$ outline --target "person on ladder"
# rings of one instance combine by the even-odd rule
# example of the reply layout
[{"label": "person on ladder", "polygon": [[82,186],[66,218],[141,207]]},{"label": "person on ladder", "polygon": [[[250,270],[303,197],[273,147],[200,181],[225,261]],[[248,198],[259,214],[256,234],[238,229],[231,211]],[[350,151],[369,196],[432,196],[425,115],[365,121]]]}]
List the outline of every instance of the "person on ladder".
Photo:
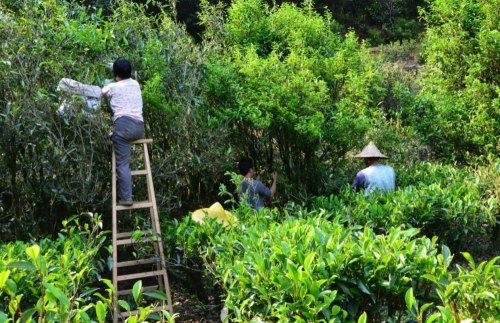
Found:
[{"label": "person on ladder", "polygon": [[113,114],[113,131],[111,138],[114,147],[116,162],[116,171],[118,186],[118,205],[129,206],[133,206],[132,193],[132,179],[129,161],[131,150],[131,142],[142,138],[144,134],[144,123],[142,111],[143,105],[141,90],[137,81],[131,78],[132,67],[130,62],[125,59],[117,59],[113,65],[113,71],[115,82],[106,84],[102,89],[102,95],[109,98],[111,107]]}]

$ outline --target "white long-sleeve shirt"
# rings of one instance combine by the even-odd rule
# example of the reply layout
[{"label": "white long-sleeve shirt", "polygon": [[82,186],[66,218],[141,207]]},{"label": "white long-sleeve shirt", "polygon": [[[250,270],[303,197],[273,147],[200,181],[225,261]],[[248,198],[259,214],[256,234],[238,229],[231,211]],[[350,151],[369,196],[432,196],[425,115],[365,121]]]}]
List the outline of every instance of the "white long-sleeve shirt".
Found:
[{"label": "white long-sleeve shirt", "polygon": [[137,81],[130,78],[129,79],[121,80],[117,82],[107,85],[102,88],[102,94],[110,99],[110,103],[113,114],[113,121],[121,117],[126,116],[139,121],[143,122],[143,117],[142,113],[143,105],[141,90]]}]

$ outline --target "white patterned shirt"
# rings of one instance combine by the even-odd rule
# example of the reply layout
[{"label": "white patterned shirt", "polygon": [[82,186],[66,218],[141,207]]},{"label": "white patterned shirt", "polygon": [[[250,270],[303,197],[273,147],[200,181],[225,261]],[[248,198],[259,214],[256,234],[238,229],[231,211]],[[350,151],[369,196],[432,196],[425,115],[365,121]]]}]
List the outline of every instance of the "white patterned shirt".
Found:
[{"label": "white patterned shirt", "polygon": [[102,94],[110,99],[110,103],[113,114],[113,121],[121,117],[126,116],[139,121],[143,122],[143,117],[142,113],[143,103],[140,87],[137,81],[129,78],[104,86],[102,90]]}]

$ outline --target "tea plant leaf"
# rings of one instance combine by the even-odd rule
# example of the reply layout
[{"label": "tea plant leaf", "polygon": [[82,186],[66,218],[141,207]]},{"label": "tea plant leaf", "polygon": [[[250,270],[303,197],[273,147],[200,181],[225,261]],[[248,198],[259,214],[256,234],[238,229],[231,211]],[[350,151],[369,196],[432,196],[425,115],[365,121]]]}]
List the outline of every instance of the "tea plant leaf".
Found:
[{"label": "tea plant leaf", "polygon": [[77,322],[80,321],[84,323],[91,323],[93,322],[90,317],[86,312],[80,311],[76,314],[80,316],[79,319],[77,315],[76,319],[72,319]]},{"label": "tea plant leaf", "polygon": [[163,312],[167,312],[168,311],[163,311],[161,315],[160,313],[153,313],[147,316],[148,320],[150,320],[156,322],[161,322],[162,320],[162,314],[164,314]]},{"label": "tea plant leaf", "polygon": [[484,269],[484,274],[485,276],[489,274],[492,269],[500,259],[500,257],[495,257],[489,261],[486,265]]},{"label": "tea plant leaf", "polygon": [[91,295],[97,291],[101,289],[99,288],[95,287],[97,288],[91,288],[82,292],[80,295],[81,298],[86,297]]},{"label": "tea plant leaf", "polygon": [[106,318],[106,306],[100,301],[98,301],[95,306],[97,318],[99,323],[104,323]]},{"label": "tea plant leaf", "polygon": [[495,295],[491,292],[487,291],[484,291],[482,292],[477,296],[482,297],[491,298],[493,300],[495,299]]},{"label": "tea plant leaf", "polygon": [[24,322],[30,322],[32,318],[32,317],[37,311],[37,309],[35,308],[31,308],[23,311],[23,313],[21,317],[21,321]]},{"label": "tea plant leaf", "polygon": [[14,295],[17,293],[17,285],[15,281],[11,279],[8,279],[6,282],[7,287],[11,294]]},{"label": "tea plant leaf", "polygon": [[11,271],[2,271],[4,272],[0,272],[0,288],[2,288],[4,287],[7,280],[9,276],[10,272]]},{"label": "tea plant leaf", "polygon": [[435,304],[431,303],[427,303],[423,305],[422,305],[420,309],[420,313],[422,313],[422,314],[429,308]]},{"label": "tea plant leaf", "polygon": [[34,245],[30,247],[26,248],[26,250],[25,250],[28,256],[33,260],[34,260],[39,256],[40,252],[40,248],[37,244]]},{"label": "tea plant leaf", "polygon": [[367,321],[367,316],[366,312],[363,312],[363,313],[359,318],[357,322],[358,323],[366,323]]},{"label": "tea plant leaf", "polygon": [[440,317],[440,313],[433,313],[433,314],[429,316],[425,322],[426,323],[431,323],[433,322]]},{"label": "tea plant leaf", "polygon": [[101,279],[101,283],[102,281],[113,293],[115,290],[113,283],[108,279]]},{"label": "tea plant leaf", "polygon": [[13,262],[8,265],[7,264],[7,268],[13,268],[29,270],[33,271],[37,269],[36,268],[32,263],[23,261],[19,261],[17,262]]},{"label": "tea plant leaf", "polygon": [[121,307],[128,312],[132,311],[131,310],[129,303],[123,300],[118,300],[118,303],[120,307]]},{"label": "tea plant leaf", "polygon": [[440,311],[443,318],[444,318],[445,322],[452,321],[454,318],[453,314],[450,309],[447,308],[442,306],[438,306],[438,310]]},{"label": "tea plant leaf", "polygon": [[453,257],[451,257],[451,253],[449,248],[445,245],[442,246],[442,251],[444,263],[444,264],[447,268],[451,263]]},{"label": "tea plant leaf", "polygon": [[413,293],[413,289],[411,288],[409,288],[406,293],[405,296],[405,301],[408,309],[410,312],[413,308],[414,302],[415,304],[415,299]]},{"label": "tea plant leaf", "polygon": [[53,285],[49,283],[45,283],[44,285],[46,288],[48,293],[52,294],[60,303],[62,308],[65,309],[69,308],[70,302],[69,298],[58,288]]},{"label": "tea plant leaf", "polygon": [[151,291],[149,291],[143,292],[143,295],[156,299],[160,300],[167,301],[167,297],[165,293],[161,291],[155,290]]},{"label": "tea plant leaf", "polygon": [[144,308],[140,309],[140,314],[138,320],[140,322],[144,322],[145,319],[152,310],[153,306],[151,305]]},{"label": "tea plant leaf", "polygon": [[460,253],[462,254],[464,258],[468,261],[471,267],[471,268],[475,268],[475,262],[473,258],[470,254],[471,253],[465,252]]},{"label": "tea plant leaf", "polygon": [[132,292],[133,297],[136,304],[139,304],[141,294],[142,290],[142,280],[139,280],[133,285]]},{"label": "tea plant leaf", "polygon": [[363,292],[368,295],[372,296],[372,294],[366,286],[362,281],[358,281],[357,285],[360,289]]},{"label": "tea plant leaf", "polygon": [[315,256],[315,252],[312,252],[308,254],[304,261],[304,268],[306,271],[310,271],[311,268],[310,268]]}]

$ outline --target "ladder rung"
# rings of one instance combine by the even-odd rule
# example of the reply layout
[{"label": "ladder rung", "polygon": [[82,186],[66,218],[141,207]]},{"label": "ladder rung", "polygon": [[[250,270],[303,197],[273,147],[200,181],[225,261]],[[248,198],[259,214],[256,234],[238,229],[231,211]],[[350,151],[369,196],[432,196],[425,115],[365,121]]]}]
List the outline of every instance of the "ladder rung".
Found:
[{"label": "ladder rung", "polygon": [[117,264],[117,268],[127,267],[141,265],[147,264],[156,263],[160,261],[158,258],[150,258],[146,259],[143,259],[127,261],[119,262]]},{"label": "ladder rung", "polygon": [[[121,317],[128,317],[132,315],[136,315],[139,314],[139,310],[134,310],[129,313],[127,312],[122,312],[120,313]],[[167,305],[163,306],[159,306],[151,310],[151,312],[161,312],[163,310],[168,310]]]},{"label": "ladder rung", "polygon": [[[137,231],[133,231],[131,232],[127,232],[117,233],[116,236],[117,239],[128,238],[129,238]],[[139,232],[144,236],[148,234],[152,232],[145,230]]]},{"label": "ladder rung", "polygon": [[132,206],[130,206],[116,205],[116,209],[117,211],[124,210],[138,209],[145,208],[150,208],[154,205],[149,201],[140,201],[138,202],[134,202]]},{"label": "ladder rung", "polygon": [[131,173],[132,176],[145,175],[149,174],[148,173],[147,170],[132,170]]},{"label": "ladder rung", "polygon": [[117,276],[117,281],[133,280],[141,278],[151,277],[164,275],[166,273],[164,268],[163,270],[159,270],[148,272],[139,273],[133,274],[122,275]]},{"label": "ladder rung", "polygon": [[147,238],[139,240],[131,238],[129,239],[125,239],[117,240],[116,243],[117,246],[123,245],[127,245],[132,244],[139,242],[143,243],[144,242],[161,242],[161,239],[158,237],[150,237],[152,238]]},{"label": "ladder rung", "polygon": [[131,142],[131,144],[136,144],[151,143],[153,142],[153,139],[141,139]]},{"label": "ladder rung", "polygon": [[[128,295],[132,294],[133,289],[126,289],[128,290],[124,290],[118,291],[117,295],[118,294],[120,296]],[[158,290],[159,286],[157,285],[153,285],[155,286],[146,286],[141,289],[144,291]]]}]

